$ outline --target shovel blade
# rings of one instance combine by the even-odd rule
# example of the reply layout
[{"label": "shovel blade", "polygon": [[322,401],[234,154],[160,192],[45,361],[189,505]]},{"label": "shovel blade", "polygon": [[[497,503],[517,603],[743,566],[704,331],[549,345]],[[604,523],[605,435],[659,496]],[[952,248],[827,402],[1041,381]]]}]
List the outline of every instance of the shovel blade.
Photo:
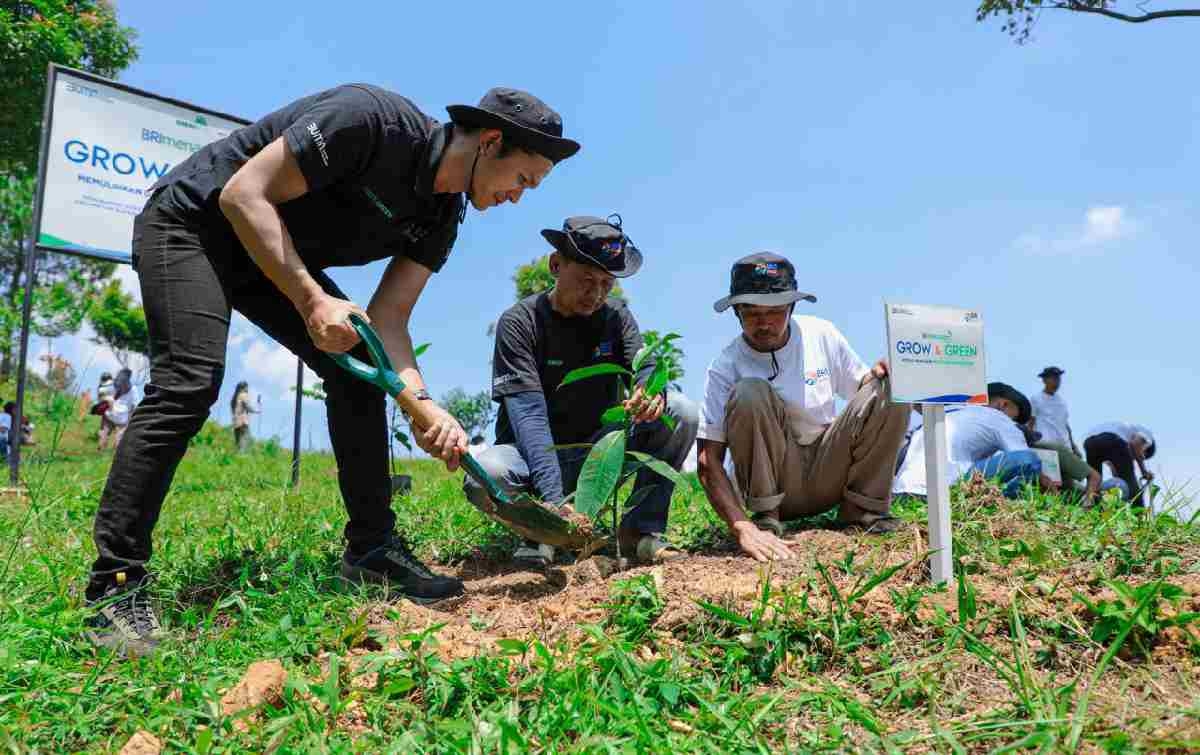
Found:
[{"label": "shovel blade", "polygon": [[518,498],[507,503],[493,505],[481,509],[488,517],[528,540],[573,551],[584,551],[605,538],[595,533],[585,531],[547,507],[527,498]]}]

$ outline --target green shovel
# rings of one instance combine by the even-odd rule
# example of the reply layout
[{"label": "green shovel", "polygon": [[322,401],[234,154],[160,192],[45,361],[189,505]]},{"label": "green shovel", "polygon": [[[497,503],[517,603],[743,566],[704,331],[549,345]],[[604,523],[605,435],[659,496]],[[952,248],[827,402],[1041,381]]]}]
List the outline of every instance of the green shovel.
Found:
[{"label": "green shovel", "polygon": [[[583,550],[593,545],[596,539],[550,509],[523,495],[519,500],[512,500],[469,453],[464,453],[459,460],[465,472],[488,493],[489,505],[481,509],[485,514],[523,537],[542,543],[571,550]],[[429,402],[418,401],[411,392],[405,393],[406,386],[395,371],[381,341],[371,326],[359,315],[351,314],[350,321],[365,344],[373,365],[369,365],[345,353],[329,353],[330,357],[341,367],[360,379],[379,387],[395,399],[409,416],[416,431],[421,432],[432,424]]]}]

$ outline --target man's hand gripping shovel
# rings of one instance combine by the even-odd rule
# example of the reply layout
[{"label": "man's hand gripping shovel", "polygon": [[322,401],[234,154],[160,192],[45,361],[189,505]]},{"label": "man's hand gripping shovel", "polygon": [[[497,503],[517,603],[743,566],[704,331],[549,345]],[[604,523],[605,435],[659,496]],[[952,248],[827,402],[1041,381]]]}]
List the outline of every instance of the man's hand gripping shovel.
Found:
[{"label": "man's hand gripping shovel", "polygon": [[[466,473],[487,492],[490,505],[482,509],[485,514],[523,537],[542,543],[575,551],[589,550],[597,544],[589,528],[582,528],[564,518],[552,509],[526,497],[516,500],[510,499],[505,493],[469,453],[463,453],[460,462]],[[377,386],[393,397],[408,415],[416,432],[423,432],[432,424],[429,403],[416,399],[396,373],[378,336],[367,322],[357,315],[351,315],[351,322],[364,343],[374,365],[368,365],[346,353],[329,354],[338,365],[360,379]]]}]

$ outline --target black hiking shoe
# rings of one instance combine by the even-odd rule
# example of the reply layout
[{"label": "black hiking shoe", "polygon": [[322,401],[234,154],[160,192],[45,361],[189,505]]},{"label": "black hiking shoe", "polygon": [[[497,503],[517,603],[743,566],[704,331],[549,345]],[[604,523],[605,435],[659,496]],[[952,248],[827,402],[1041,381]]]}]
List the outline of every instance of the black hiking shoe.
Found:
[{"label": "black hiking shoe", "polygon": [[341,576],[344,581],[353,585],[374,584],[383,586],[391,593],[398,594],[418,604],[428,604],[463,594],[464,586],[460,579],[434,574],[414,556],[406,541],[393,532],[384,543],[362,555],[356,554],[347,546],[341,565]]},{"label": "black hiking shoe", "polygon": [[143,576],[137,583],[127,584],[125,572],[119,572],[116,576],[116,582],[109,587],[101,597],[87,603],[97,612],[87,622],[90,628],[86,633],[87,638],[95,645],[113,650],[123,657],[134,656],[147,656],[154,652],[162,637],[162,631],[148,594],[151,576]]}]

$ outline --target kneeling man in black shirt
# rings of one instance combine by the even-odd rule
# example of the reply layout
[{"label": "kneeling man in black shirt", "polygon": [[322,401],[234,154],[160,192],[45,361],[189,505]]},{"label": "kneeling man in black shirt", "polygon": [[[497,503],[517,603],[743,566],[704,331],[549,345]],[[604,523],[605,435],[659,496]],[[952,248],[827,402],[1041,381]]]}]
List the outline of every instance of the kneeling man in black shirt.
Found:
[{"label": "kneeling man in black shirt", "polygon": [[[575,489],[587,448],[553,450],[552,445],[595,442],[614,427],[601,425],[601,414],[620,400],[616,380],[607,377],[579,381],[557,390],[562,380],[573,369],[609,362],[631,369],[633,358],[643,343],[635,318],[622,301],[608,298],[616,277],[631,277],[642,266],[643,256],[622,231],[619,215],[606,220],[589,216],[567,218],[561,230],[542,230],[542,234],[555,248],[548,261],[557,284],[549,292],[532,295],[509,308],[498,321],[493,366],[493,399],[499,403],[495,445],[477,458],[508,495],[527,494],[556,505]],[[698,408],[678,391],[647,398],[642,387],[656,365],[649,359],[636,376],[636,389],[624,405],[635,423],[627,448],[649,454],[680,469],[697,436]],[[633,553],[640,561],[661,561],[683,555],[663,540],[674,483],[645,469],[635,478],[635,490],[651,485],[653,490],[623,518],[619,533],[623,553]],[[554,559],[552,547],[528,542],[517,550],[513,558],[546,563]],[[487,493],[468,477],[463,484],[467,497],[479,508],[487,507]],[[674,431],[658,420],[664,412],[676,419]]]}]

